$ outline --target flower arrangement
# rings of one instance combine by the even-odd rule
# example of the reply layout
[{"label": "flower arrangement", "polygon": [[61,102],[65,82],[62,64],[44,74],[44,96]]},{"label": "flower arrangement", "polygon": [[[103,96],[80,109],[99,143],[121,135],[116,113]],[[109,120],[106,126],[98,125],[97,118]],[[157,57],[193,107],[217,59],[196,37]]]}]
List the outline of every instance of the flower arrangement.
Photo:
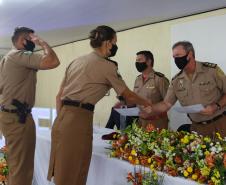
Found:
[{"label": "flower arrangement", "polygon": [[7,178],[8,172],[8,168],[6,160],[6,147],[4,147],[0,149],[0,185],[7,185]]},{"label": "flower arrangement", "polygon": [[223,185],[226,177],[226,138],[223,139],[217,132],[215,138],[205,137],[201,136],[196,133],[178,132],[163,129],[161,130],[155,129],[150,123],[145,129],[140,127],[134,122],[131,126],[127,127],[120,135],[117,140],[111,141],[112,147],[111,156],[125,160],[134,165],[141,165],[149,168],[153,171],[157,170],[162,171],[172,176],[180,176],[191,179],[200,183],[206,183],[209,185]]},{"label": "flower arrangement", "polygon": [[130,182],[134,185],[159,185],[163,184],[164,175],[159,176],[156,172],[157,171],[149,171],[147,172],[145,168],[140,166],[137,167],[136,164],[134,168],[134,173],[130,172],[127,177],[128,182]]}]

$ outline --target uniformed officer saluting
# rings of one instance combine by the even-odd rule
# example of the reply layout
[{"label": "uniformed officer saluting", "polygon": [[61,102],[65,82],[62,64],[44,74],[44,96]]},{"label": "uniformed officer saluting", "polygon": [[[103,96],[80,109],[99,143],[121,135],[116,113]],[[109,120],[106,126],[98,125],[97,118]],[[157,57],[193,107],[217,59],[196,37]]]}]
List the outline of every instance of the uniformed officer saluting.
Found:
[{"label": "uniformed officer saluting", "polygon": [[150,104],[128,89],[125,83],[120,75],[117,71],[117,63],[107,58],[116,55],[117,47],[116,43],[117,41],[116,32],[111,28],[107,26],[99,26],[90,32],[90,44],[94,51],[87,55],[75,59],[68,67],[59,92],[57,98],[57,107],[58,115],[55,121],[52,131],[52,136],[51,155],[48,178],[50,180],[53,175],[56,185],[85,185],[87,177],[92,151],[93,116],[94,106],[99,100],[105,96],[109,89],[113,87],[117,94],[123,96],[127,102],[134,104],[142,105],[146,106]]},{"label": "uniformed officer saluting", "polygon": [[[4,56],[0,64],[0,94],[2,95],[1,102],[0,123],[0,127],[6,140],[7,152],[7,161],[9,168],[8,185],[32,185],[34,160],[35,142],[35,124],[30,113],[35,101],[36,77],[37,70],[42,69],[51,69],[57,67],[60,63],[55,53],[46,42],[34,35],[34,31],[32,29],[24,27],[20,27],[15,29],[12,39],[14,47],[11,51]],[[33,53],[36,44],[39,45],[44,50],[44,54]]]},{"label": "uniformed officer saluting", "polygon": [[[154,65],[154,58],[153,54],[149,51],[143,50],[145,51],[140,51],[135,55],[137,55],[135,65],[138,71],[139,72],[143,73],[137,77],[135,81],[134,88],[134,92],[140,96],[150,101],[154,104],[159,102],[163,100],[166,94],[167,90],[169,86],[169,80],[162,73],[154,71],[153,67]],[[139,120],[139,124],[141,124],[143,128],[144,126],[145,128],[148,123],[152,123],[156,128],[164,129],[163,128],[167,129],[168,127],[168,120],[167,113],[165,112],[156,116],[151,116],[145,119],[140,118]]]},{"label": "uniformed officer saluting", "polygon": [[198,113],[194,113],[188,115],[192,122],[191,129],[193,131],[195,131],[202,135],[207,135],[212,137],[218,131],[224,138],[226,135],[226,114],[225,110],[226,100],[226,76],[222,71],[216,64],[199,62],[195,60],[195,52],[193,47],[191,43],[186,41],[182,41],[174,44],[172,49],[175,62],[177,66],[181,71],[172,79],[171,84],[168,90],[165,98],[162,102],[146,108],[144,110],[141,114],[142,117],[146,117],[150,115],[169,110],[178,99],[182,106],[185,106],[197,104],[201,104],[205,106],[204,110]]}]

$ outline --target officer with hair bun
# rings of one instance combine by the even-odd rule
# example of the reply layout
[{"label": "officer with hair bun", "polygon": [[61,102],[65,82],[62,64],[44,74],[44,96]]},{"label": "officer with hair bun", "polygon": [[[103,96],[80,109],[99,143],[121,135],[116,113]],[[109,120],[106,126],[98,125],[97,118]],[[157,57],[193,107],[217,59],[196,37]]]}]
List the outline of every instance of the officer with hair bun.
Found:
[{"label": "officer with hair bun", "polygon": [[138,96],[130,90],[129,90],[118,71],[117,62],[111,60],[108,58],[115,55],[118,48],[116,44],[117,40],[116,32],[110,27],[104,25],[98,27],[90,32],[90,44],[93,49],[93,52],[75,59],[67,68],[57,98],[57,109],[58,115],[55,121],[52,131],[52,135],[51,154],[48,177],[50,181],[53,175],[56,185],[85,185],[88,173],[92,153],[93,115],[95,104],[105,96],[109,89],[113,88],[119,96],[123,96],[126,101],[130,103],[146,106],[150,105],[148,102]]}]

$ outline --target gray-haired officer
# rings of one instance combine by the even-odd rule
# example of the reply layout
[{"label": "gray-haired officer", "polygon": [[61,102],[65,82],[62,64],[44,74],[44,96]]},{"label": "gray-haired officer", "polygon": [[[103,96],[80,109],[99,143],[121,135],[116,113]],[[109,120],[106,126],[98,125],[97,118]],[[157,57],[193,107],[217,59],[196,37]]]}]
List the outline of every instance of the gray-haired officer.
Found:
[{"label": "gray-haired officer", "polygon": [[167,92],[165,99],[161,102],[145,109],[141,114],[142,117],[146,117],[149,115],[157,114],[161,112],[169,110],[178,99],[182,106],[186,106],[190,105],[201,104],[205,107],[201,112],[197,113],[193,113],[188,115],[192,122],[191,129],[193,131],[195,131],[202,135],[207,135],[213,137],[216,132],[219,132],[224,138],[226,135],[226,114],[225,110],[226,100],[226,77],[222,70],[215,64],[204,62],[200,62],[196,61],[195,56],[195,52],[193,46],[190,42],[185,41],[181,41],[174,44],[172,48],[174,60],[177,67],[182,70],[172,79],[171,84]]},{"label": "gray-haired officer", "polygon": [[[1,61],[0,66],[0,93],[2,96],[1,100],[0,123],[0,128],[2,131],[6,141],[7,153],[7,161],[9,168],[8,185],[32,185],[34,161],[35,142],[36,138],[35,129],[35,124],[30,113],[35,101],[36,81],[36,74],[39,69],[43,70],[55,68],[60,64],[58,59],[55,53],[45,41],[34,35],[34,30],[24,27],[20,27],[15,29],[12,40],[14,48],[5,55]],[[34,53],[35,44],[40,46],[44,50],[44,54]]]}]

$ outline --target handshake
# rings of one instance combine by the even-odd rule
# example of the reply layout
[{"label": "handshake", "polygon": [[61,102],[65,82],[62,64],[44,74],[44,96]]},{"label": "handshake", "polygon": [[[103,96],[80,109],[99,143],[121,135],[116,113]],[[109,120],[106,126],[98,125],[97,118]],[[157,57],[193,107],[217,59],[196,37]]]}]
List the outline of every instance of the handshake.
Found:
[{"label": "handshake", "polygon": [[140,117],[144,119],[148,119],[149,117],[154,115],[153,109],[153,105],[151,105],[144,107],[145,106],[141,106],[140,109],[141,110],[139,114],[139,118]]}]

